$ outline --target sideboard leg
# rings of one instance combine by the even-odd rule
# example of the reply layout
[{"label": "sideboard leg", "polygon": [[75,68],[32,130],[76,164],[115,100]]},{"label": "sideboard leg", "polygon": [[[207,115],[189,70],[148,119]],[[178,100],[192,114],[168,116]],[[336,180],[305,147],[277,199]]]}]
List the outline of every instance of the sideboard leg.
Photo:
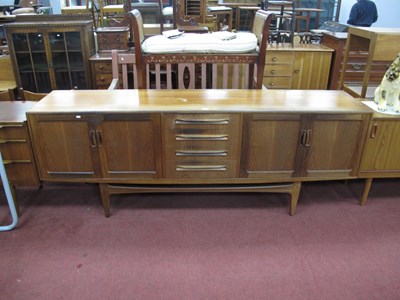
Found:
[{"label": "sideboard leg", "polygon": [[108,184],[104,183],[100,183],[99,186],[101,199],[104,211],[106,217],[109,217],[110,215],[110,195],[108,191]]},{"label": "sideboard leg", "polygon": [[299,197],[301,186],[301,182],[295,182],[294,181],[292,190],[290,194],[291,195],[290,208],[290,215],[292,216],[295,214]]},{"label": "sideboard leg", "polygon": [[364,206],[366,203],[367,198],[372,184],[373,178],[367,178],[365,182],[362,198],[361,197],[360,204],[362,206]]}]

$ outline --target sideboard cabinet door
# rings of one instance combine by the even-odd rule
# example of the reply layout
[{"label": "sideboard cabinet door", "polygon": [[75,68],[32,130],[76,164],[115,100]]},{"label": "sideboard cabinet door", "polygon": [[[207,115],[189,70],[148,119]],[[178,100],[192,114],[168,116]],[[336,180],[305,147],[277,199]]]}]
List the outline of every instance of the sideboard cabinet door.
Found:
[{"label": "sideboard cabinet door", "polygon": [[353,176],[357,174],[363,144],[367,126],[368,116],[354,114],[348,115],[322,114],[305,116],[302,127],[297,159],[296,158],[297,172],[296,176],[311,178],[345,178]]},{"label": "sideboard cabinet door", "polygon": [[37,160],[40,176],[42,180],[56,180],[63,179],[72,180],[98,178],[101,174],[98,152],[98,144],[95,127],[96,121],[96,116],[84,114],[67,114],[63,115],[41,114],[28,115],[28,119],[34,150]]},{"label": "sideboard cabinet door", "polygon": [[106,114],[102,116],[102,120],[96,131],[96,134],[99,141],[98,147],[101,159],[103,178],[138,178],[147,179],[160,178],[162,173],[161,156],[161,143],[160,114],[140,113],[142,114]]},{"label": "sideboard cabinet door", "polygon": [[241,166],[241,176],[251,178],[269,178],[280,181],[292,178],[348,178],[357,174],[368,116],[360,115],[334,115],[324,114],[318,115],[278,114],[261,114],[246,114],[244,121],[243,140]]},{"label": "sideboard cabinet door", "polygon": [[40,172],[42,180],[60,179],[74,180],[103,178],[110,179],[116,178],[121,179],[137,178],[146,179],[160,178],[162,169],[161,162],[161,151],[160,114],[106,114],[102,115],[78,114],[53,115],[49,114],[37,114],[28,116],[35,151],[37,155]]},{"label": "sideboard cabinet door", "polygon": [[270,178],[283,180],[292,178],[295,171],[295,161],[299,136],[301,125],[301,115],[297,114],[279,114],[258,113],[254,114],[244,114],[243,136],[241,166],[241,177],[254,178]]},{"label": "sideboard cabinet door", "polygon": [[400,121],[394,117],[391,120],[389,116],[386,120],[372,120],[370,126],[365,144],[363,155],[360,166],[360,177],[396,177],[400,176],[400,157],[399,153],[400,145]]}]

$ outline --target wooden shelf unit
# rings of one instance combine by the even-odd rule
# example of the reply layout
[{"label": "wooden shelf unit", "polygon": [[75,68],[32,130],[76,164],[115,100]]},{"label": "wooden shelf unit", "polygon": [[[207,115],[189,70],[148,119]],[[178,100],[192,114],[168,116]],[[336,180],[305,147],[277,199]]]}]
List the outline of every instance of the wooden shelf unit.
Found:
[{"label": "wooden shelf unit", "polygon": [[[350,27],[348,33],[345,53],[344,53],[342,70],[340,84],[340,88],[347,92],[354,97],[367,98],[373,98],[373,92],[378,85],[378,84],[371,85],[370,79],[372,68],[374,62],[388,61],[389,60],[393,61],[400,51],[400,28],[380,28]],[[359,82],[352,82],[352,84],[348,84],[347,74],[349,73],[346,67],[350,58],[350,52],[355,52],[366,53],[365,58],[365,68],[363,76]]]}]

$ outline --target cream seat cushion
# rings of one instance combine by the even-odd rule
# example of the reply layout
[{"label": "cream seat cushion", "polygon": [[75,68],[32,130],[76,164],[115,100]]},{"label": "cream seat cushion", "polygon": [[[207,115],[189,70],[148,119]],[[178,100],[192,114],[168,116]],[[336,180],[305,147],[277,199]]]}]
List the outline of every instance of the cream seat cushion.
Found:
[{"label": "cream seat cushion", "polygon": [[247,32],[229,33],[231,32],[215,32],[211,33],[200,34],[196,33],[186,33],[174,38],[169,38],[163,35],[157,35],[147,38],[142,44],[142,51],[145,53],[159,54],[172,53],[246,53],[254,51],[257,49],[257,38],[253,33]]},{"label": "cream seat cushion", "polygon": [[23,8],[19,8],[12,11],[12,15],[23,14],[35,14],[35,12],[33,8],[31,7],[25,7]]}]

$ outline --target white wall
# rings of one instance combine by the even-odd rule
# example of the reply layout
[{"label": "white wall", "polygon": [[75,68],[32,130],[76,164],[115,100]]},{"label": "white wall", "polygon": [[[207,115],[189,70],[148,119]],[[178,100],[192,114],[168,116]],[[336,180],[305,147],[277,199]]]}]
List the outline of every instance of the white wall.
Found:
[{"label": "white wall", "polygon": [[[400,0],[373,0],[377,6],[378,14],[378,21],[371,26],[373,27],[381,27],[400,28]],[[342,0],[341,8],[340,12],[339,21],[341,23],[347,24],[347,22],[352,5],[356,3],[356,0]]]}]

